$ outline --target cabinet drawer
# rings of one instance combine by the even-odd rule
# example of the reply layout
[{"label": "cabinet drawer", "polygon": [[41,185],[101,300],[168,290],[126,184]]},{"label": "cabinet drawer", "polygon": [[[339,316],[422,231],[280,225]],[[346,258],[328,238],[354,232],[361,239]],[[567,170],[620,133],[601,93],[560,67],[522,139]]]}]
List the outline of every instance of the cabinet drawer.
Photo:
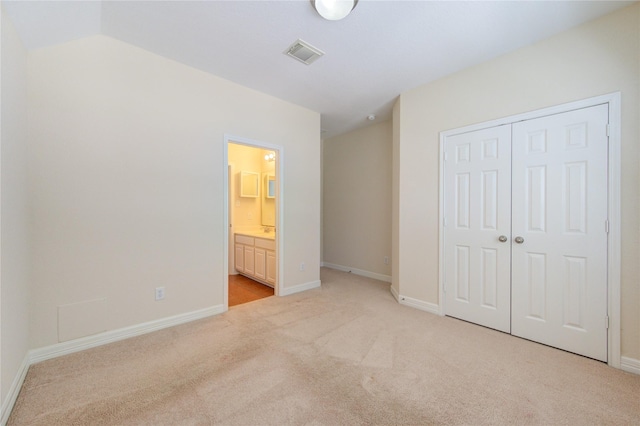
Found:
[{"label": "cabinet drawer", "polygon": [[270,250],[275,250],[275,240],[264,239],[260,238],[255,238],[255,246],[258,247]]},{"label": "cabinet drawer", "polygon": [[238,243],[248,245],[254,245],[254,239],[255,238],[242,235],[237,235],[236,233],[235,238],[235,242]]}]

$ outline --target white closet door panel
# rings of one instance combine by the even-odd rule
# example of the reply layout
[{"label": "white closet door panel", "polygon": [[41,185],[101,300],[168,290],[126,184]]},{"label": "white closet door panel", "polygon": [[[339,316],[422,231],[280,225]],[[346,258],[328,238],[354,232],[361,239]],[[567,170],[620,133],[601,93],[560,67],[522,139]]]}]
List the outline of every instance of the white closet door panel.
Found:
[{"label": "white closet door panel", "polygon": [[[509,247],[510,231],[510,166],[511,162],[510,143],[511,133],[510,126],[502,126],[449,137],[444,142],[445,158],[445,214],[446,222],[444,242],[445,270],[445,302],[448,315],[506,332],[510,332],[510,251]],[[507,242],[499,242],[500,235],[507,236]]]},{"label": "white closet door panel", "polygon": [[[607,238],[605,223],[607,216],[607,140],[608,106],[602,105],[513,124],[512,225],[512,334],[597,359],[606,361],[607,357]],[[519,244],[514,240],[520,236],[525,240]]]}]

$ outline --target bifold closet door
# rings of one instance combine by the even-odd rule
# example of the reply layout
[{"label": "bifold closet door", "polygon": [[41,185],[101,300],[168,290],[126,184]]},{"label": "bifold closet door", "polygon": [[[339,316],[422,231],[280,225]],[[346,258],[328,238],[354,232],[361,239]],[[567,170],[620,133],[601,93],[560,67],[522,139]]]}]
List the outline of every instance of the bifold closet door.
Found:
[{"label": "bifold closet door", "polygon": [[445,302],[447,315],[503,331],[510,332],[510,269],[511,151],[511,126],[501,126],[449,137],[444,141],[445,207],[445,236],[444,240],[445,276]]},{"label": "bifold closet door", "polygon": [[604,104],[507,125],[447,137],[444,143],[444,281],[446,314],[455,317],[599,360],[607,361],[607,346],[608,142],[608,105]]},{"label": "bifold closet door", "polygon": [[512,205],[512,334],[603,361],[607,361],[607,205],[608,105],[601,105],[513,124],[512,157]]}]

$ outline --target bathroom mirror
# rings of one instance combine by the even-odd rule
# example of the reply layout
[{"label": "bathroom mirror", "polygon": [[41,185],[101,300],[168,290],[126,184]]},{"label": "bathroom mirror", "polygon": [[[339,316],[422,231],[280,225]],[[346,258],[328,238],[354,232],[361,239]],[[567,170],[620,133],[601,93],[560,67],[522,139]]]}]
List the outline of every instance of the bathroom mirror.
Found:
[{"label": "bathroom mirror", "polygon": [[255,172],[242,171],[240,174],[241,181],[240,182],[240,196],[243,197],[257,198],[259,195],[259,174]]},{"label": "bathroom mirror", "polygon": [[264,196],[267,198],[275,198],[275,176],[271,174],[265,174],[264,179]]},{"label": "bathroom mirror", "polygon": [[264,195],[261,200],[262,210],[261,218],[262,218],[261,222],[263,226],[275,226],[275,207],[276,185],[275,176],[270,173],[262,173],[263,193]]}]

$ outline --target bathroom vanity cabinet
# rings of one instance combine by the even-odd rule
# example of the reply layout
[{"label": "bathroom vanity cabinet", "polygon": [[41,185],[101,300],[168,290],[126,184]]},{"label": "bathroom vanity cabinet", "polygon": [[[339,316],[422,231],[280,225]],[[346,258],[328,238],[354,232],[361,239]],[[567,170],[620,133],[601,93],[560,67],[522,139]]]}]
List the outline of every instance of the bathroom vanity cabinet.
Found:
[{"label": "bathroom vanity cabinet", "polygon": [[271,238],[264,238],[253,235],[236,233],[234,238],[235,254],[235,268],[237,272],[250,278],[275,288],[276,278],[276,261],[275,240]]}]

